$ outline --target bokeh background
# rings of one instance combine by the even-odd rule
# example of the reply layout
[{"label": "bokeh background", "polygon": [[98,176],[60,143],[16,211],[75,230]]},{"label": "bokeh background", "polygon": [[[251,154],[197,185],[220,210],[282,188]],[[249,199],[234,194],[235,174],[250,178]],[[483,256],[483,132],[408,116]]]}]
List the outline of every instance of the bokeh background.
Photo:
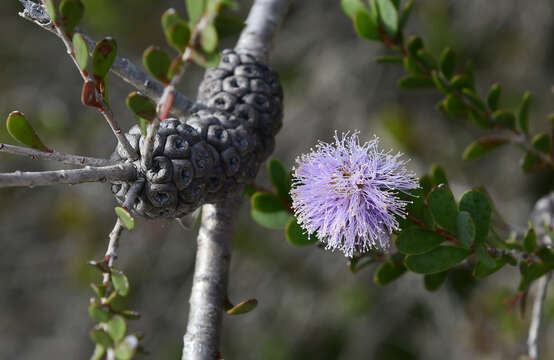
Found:
[{"label": "bokeh background", "polygon": [[[235,238],[229,294],[234,302],[253,297],[260,302],[255,312],[239,317],[225,317],[222,350],[226,359],[515,359],[524,351],[530,311],[523,318],[517,311],[509,312],[502,300],[516,292],[518,271],[507,268],[477,284],[464,269],[452,272],[444,286],[433,295],[426,292],[421,278],[410,273],[386,288],[372,282],[373,267],[351,275],[341,254],[327,252],[316,247],[296,248],[286,242],[282,231],[262,229],[249,218],[249,203],[243,203]],[[551,188],[552,173],[544,172],[529,176],[519,171],[520,150],[506,147],[475,163],[462,163],[460,152],[480,132],[465,120],[449,118],[433,109],[440,96],[435,90],[401,91],[395,86],[404,71],[397,65],[376,65],[374,57],[387,53],[381,45],[358,39],[338,0],[294,1],[275,43],[271,64],[280,72],[285,92],[284,127],[278,135],[275,156],[291,168],[297,155],[310,149],[318,139],[330,141],[335,131],[360,130],[363,139],[378,134],[384,146],[406,152],[412,169],[422,175],[435,162],[446,168],[455,196],[470,187],[485,184],[506,220],[517,229],[524,229],[535,200]],[[87,260],[102,258],[115,217],[112,209],[115,203],[105,183],[0,190],[0,359],[87,359],[94,348],[87,335],[91,324],[86,310],[91,292],[88,284],[100,276],[86,265]],[[449,45],[462,60],[472,59],[476,67],[478,92],[483,95],[494,81],[503,83],[503,105],[516,109],[523,90],[530,89],[534,96],[531,125],[533,131],[549,128],[545,117],[552,108],[552,81],[554,77],[554,5],[551,0],[418,0],[407,33],[419,33],[434,54]],[[108,158],[116,142],[107,125],[97,112],[80,104],[81,79],[55,36],[18,17],[19,1],[0,1],[0,116],[6,116],[11,110],[23,110],[48,145],[61,151]],[[173,222],[139,220],[136,232],[123,234],[119,264],[133,282],[127,306],[144,314],[132,327],[147,331],[144,343],[152,359],[179,359],[186,322],[195,248],[195,232],[186,232]],[[83,0],[87,9],[81,28],[96,39],[110,35],[118,41],[120,53],[138,63],[143,50],[152,43],[167,48],[158,20],[165,9],[173,7],[185,13],[183,0]],[[541,346],[542,359],[554,358],[554,311],[554,290],[547,297]],[[134,121],[123,100],[132,89],[114,77],[111,81],[111,99],[119,122],[127,129]],[[58,169],[64,165],[0,154],[0,171]],[[193,98],[203,71],[191,68],[180,89]],[[239,17],[244,18],[252,1],[240,1]],[[2,125],[0,141],[13,143]],[[262,170],[257,181],[267,186],[268,180]]]}]

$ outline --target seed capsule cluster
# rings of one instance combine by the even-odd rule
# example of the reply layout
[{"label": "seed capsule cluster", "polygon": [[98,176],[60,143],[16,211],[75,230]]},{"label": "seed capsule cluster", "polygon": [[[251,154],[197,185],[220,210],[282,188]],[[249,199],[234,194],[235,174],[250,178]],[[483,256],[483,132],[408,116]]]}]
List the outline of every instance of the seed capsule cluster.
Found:
[{"label": "seed capsule cluster", "polygon": [[[255,177],[260,165],[274,149],[274,137],[282,125],[282,90],[277,73],[264,64],[259,64],[253,56],[231,50],[223,50],[219,67],[207,70],[199,89],[198,100],[214,110],[202,110],[182,119],[168,118],[161,123],[159,131],[154,140],[152,167],[146,171],[139,170],[141,176],[145,178],[145,184],[131,210],[148,218],[176,218],[189,214],[204,203],[212,203],[222,200],[240,184],[244,184]],[[112,191],[119,203],[123,203],[132,183],[125,182],[112,183]],[[145,139],[135,125],[125,136],[138,153]],[[119,145],[112,156],[117,159],[124,159],[124,151]]]}]

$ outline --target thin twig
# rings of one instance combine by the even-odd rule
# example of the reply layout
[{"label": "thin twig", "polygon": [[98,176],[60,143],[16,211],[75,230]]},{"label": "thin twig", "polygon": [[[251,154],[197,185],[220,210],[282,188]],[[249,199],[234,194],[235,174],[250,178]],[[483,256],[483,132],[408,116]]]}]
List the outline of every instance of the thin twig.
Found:
[{"label": "thin twig", "polygon": [[528,354],[531,360],[538,360],[539,335],[542,315],[543,304],[546,296],[547,291],[548,283],[551,277],[551,273],[549,273],[538,280],[537,287],[537,291],[533,305],[531,322],[529,330],[527,342],[528,348]]},{"label": "thin twig", "polygon": [[40,159],[58,161],[65,164],[76,165],[107,166],[116,164],[116,161],[112,160],[77,155],[60,153],[55,151],[51,152],[47,152],[24,147],[0,143],[0,152],[3,152],[15,155],[26,156],[36,160]]},{"label": "thin twig", "polygon": [[0,188],[7,187],[28,187],[63,184],[76,184],[88,182],[123,181],[131,181],[136,178],[136,169],[132,164],[122,163],[121,164],[101,167],[91,167],[87,166],[81,169],[59,170],[54,171],[26,172],[17,171],[12,173],[0,173]]},{"label": "thin twig", "polygon": [[[119,244],[119,239],[124,228],[122,221],[118,218],[115,225],[113,229],[109,235],[109,242],[105,257],[108,263],[108,267],[111,269],[113,267],[113,263],[117,257],[117,251]],[[108,280],[110,279],[106,279],[106,274],[109,278],[109,273],[108,273],[104,273],[104,281]]]},{"label": "thin twig", "polygon": [[[163,93],[165,86],[160,82],[150,77],[147,73],[143,71],[132,62],[126,58],[120,57],[116,57],[110,71],[155,101],[159,101]],[[18,13],[21,17],[36,24],[42,28],[51,32],[57,35],[54,25],[50,21],[48,16],[42,5],[37,4],[29,0],[19,0],[25,6],[24,11]],[[178,92],[174,92],[174,103],[171,111],[173,115],[182,116],[192,112],[208,108],[203,104],[191,100]],[[77,31],[84,37],[91,53],[98,43],[89,36],[81,31]]]},{"label": "thin twig", "polygon": [[242,32],[238,41],[235,47],[236,50],[244,50],[255,56],[260,61],[267,63],[268,56],[273,38],[285,15],[288,7],[289,0],[256,0],[253,5],[246,20],[247,27]]},{"label": "thin twig", "polygon": [[145,183],[145,179],[143,178],[139,178],[133,183],[125,196],[125,200],[122,206],[126,209],[128,210],[132,209],[133,206],[138,195],[143,188]]}]

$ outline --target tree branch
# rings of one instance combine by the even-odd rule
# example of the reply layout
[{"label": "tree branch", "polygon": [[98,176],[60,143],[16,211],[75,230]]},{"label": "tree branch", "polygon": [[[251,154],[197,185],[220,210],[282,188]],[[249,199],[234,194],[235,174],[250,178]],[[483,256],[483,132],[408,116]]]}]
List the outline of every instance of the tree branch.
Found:
[{"label": "tree branch", "polygon": [[40,159],[58,161],[65,164],[76,165],[107,166],[116,164],[116,161],[110,160],[77,155],[60,153],[55,151],[51,152],[47,152],[24,147],[23,147],[0,143],[0,152],[3,152],[15,155],[27,156],[34,160]]},{"label": "tree branch", "polygon": [[13,173],[0,173],[0,188],[5,187],[29,187],[62,184],[76,184],[88,182],[123,181],[133,181],[136,177],[136,170],[132,164],[122,163],[121,164],[101,167],[87,167],[80,169],[50,171],[34,172],[25,172],[17,171]]},{"label": "tree branch", "polygon": [[528,354],[531,360],[538,360],[539,333],[542,315],[543,304],[545,299],[548,285],[548,283],[551,277],[551,273],[549,273],[538,280],[537,287],[538,289],[534,301],[533,305],[531,322],[529,330],[527,342],[528,348]]},{"label": "tree branch", "polygon": [[228,274],[231,255],[231,245],[233,237],[234,224],[242,196],[242,190],[221,203],[204,205],[202,209],[202,224],[199,230],[195,269],[192,288],[189,302],[190,306],[187,330],[184,336],[183,360],[212,360],[216,359],[219,347],[221,326],[224,300],[227,293]]},{"label": "tree branch", "polygon": [[246,27],[242,32],[238,41],[235,47],[237,51],[242,50],[246,51],[254,55],[260,61],[267,63],[269,53],[272,41],[275,34],[286,13],[289,1],[287,0],[256,0],[253,5],[246,20]]},{"label": "tree branch", "polygon": [[[138,68],[134,63],[127,59],[122,57],[117,56],[110,70],[117,76],[156,101],[159,101],[164,91],[164,85],[160,82],[152,78],[146,73]],[[33,2],[29,0],[18,0],[23,4],[24,10],[18,14],[23,18],[36,24],[42,28],[58,35],[55,29],[42,5]],[[206,105],[190,100],[179,92],[174,92],[174,104],[172,110],[172,114],[179,116],[183,116],[188,113],[197,111],[201,109],[206,109]],[[97,42],[84,33],[78,31],[85,39],[91,53],[96,46]]]}]

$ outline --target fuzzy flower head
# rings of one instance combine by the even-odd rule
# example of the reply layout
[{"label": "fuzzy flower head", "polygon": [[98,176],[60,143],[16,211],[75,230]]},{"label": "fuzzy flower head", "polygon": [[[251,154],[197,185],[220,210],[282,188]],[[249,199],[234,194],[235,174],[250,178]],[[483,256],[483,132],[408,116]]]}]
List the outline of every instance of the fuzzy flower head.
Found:
[{"label": "fuzzy flower head", "polygon": [[374,249],[388,249],[390,233],[399,228],[396,216],[405,217],[405,208],[409,201],[401,200],[398,194],[418,187],[416,176],[405,168],[407,161],[400,159],[402,154],[381,151],[378,147],[378,138],[374,137],[372,140],[361,145],[358,138],[358,131],[351,134],[343,134],[340,139],[335,133],[335,142],[331,144],[319,142],[314,150],[297,158],[291,195],[293,202],[292,206],[300,226],[310,234],[317,233],[317,237],[325,243],[327,249],[342,251],[348,257]]}]

